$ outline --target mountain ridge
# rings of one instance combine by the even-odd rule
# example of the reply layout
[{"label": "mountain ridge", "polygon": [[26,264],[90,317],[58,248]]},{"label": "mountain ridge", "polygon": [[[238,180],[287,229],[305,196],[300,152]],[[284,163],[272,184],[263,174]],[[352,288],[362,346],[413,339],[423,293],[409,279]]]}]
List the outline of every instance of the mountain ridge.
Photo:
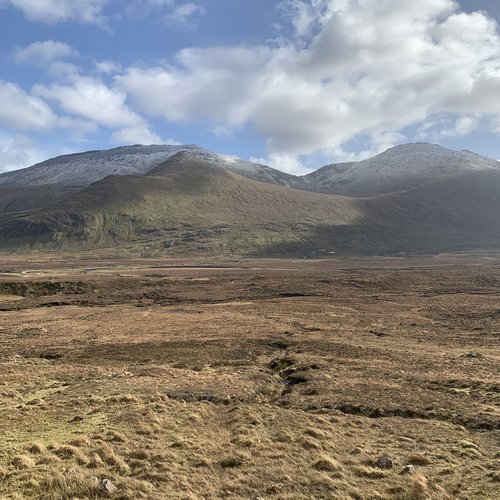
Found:
[{"label": "mountain ridge", "polygon": [[[436,145],[415,144],[396,147],[363,162],[328,165],[306,176],[297,177],[257,164],[198,149],[181,149],[147,169],[143,160],[137,168],[146,170],[143,174],[119,175],[114,173],[76,190],[67,186],[64,195],[56,189],[54,199],[35,206],[48,186],[29,186],[23,190],[0,186],[0,196],[9,191],[25,197],[5,202],[5,206],[19,208],[29,197],[26,190],[36,194],[24,210],[0,212],[0,248],[49,248],[55,250],[105,248],[137,253],[147,251],[153,255],[206,255],[295,256],[307,257],[324,255],[381,254],[436,252],[500,246],[500,163],[474,153],[451,151]],[[109,153],[114,160],[126,150],[135,156],[142,146],[134,146]],[[160,152],[154,149],[147,149],[152,155]]]},{"label": "mountain ridge", "polygon": [[214,152],[192,144],[184,145],[143,145],[122,146],[108,150],[96,150],[59,156],[26,168],[0,174],[0,187],[21,187],[47,185],[55,185],[69,187],[84,187],[109,175],[143,175],[172,156],[182,151],[189,152],[195,157],[204,159],[209,164],[218,166],[252,179],[293,188],[349,196],[369,196],[412,188],[414,182],[423,183],[473,170],[500,169],[500,162],[466,150],[460,151],[449,150],[437,144],[413,143],[393,147],[371,158],[355,162],[345,162],[326,165],[304,175],[296,176],[261,164]]},{"label": "mountain ridge", "polygon": [[305,178],[315,191],[350,196],[372,196],[410,189],[416,186],[434,182],[459,175],[463,175],[471,171],[488,170],[500,170],[500,162],[469,151],[456,151],[448,149],[436,144],[418,143],[412,143],[393,147],[371,158],[357,162],[340,163],[327,165],[309,174]]},{"label": "mountain ridge", "polygon": [[86,186],[109,175],[143,175],[156,166],[181,151],[187,151],[198,157],[203,158],[209,163],[218,166],[222,166],[229,170],[239,172],[245,176],[266,182],[287,184],[287,181],[296,177],[261,164],[251,162],[234,157],[213,152],[195,145],[133,145],[119,147],[107,150],[96,150],[59,156],[22,169],[6,172],[0,174],[0,187],[13,187],[43,185]]}]

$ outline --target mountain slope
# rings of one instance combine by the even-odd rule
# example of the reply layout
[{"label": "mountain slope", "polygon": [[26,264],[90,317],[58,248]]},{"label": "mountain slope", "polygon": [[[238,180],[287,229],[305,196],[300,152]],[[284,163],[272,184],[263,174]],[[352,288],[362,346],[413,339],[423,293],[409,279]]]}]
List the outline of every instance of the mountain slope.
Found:
[{"label": "mountain slope", "polygon": [[500,171],[500,163],[496,161],[468,151],[454,151],[432,144],[417,143],[397,146],[386,151],[374,157],[360,162],[344,163],[328,165],[303,177],[304,182],[308,184],[308,189],[313,191],[359,197],[371,196],[412,189],[420,185],[429,184],[471,173],[480,172],[491,170]]},{"label": "mountain slope", "polygon": [[109,175],[143,175],[172,156],[181,151],[188,151],[193,155],[210,165],[226,169],[237,173],[245,177],[273,184],[280,184],[289,186],[299,181],[293,176],[265,166],[226,155],[217,154],[194,145],[153,145],[149,146],[135,145],[100,151],[92,151],[61,156],[43,162],[24,169],[0,174],[0,186],[17,187],[23,187],[43,185],[86,186]]},{"label": "mountain slope", "polygon": [[[0,216],[0,245],[5,248],[34,247],[64,249],[107,248],[134,253],[147,251],[152,255],[224,254],[274,256],[316,256],[326,254],[382,254],[434,252],[500,247],[500,170],[498,162],[467,152],[454,152],[432,145],[408,145],[392,149],[370,160],[356,164],[329,166],[299,180],[309,185],[309,190],[300,190],[244,177],[232,169],[218,165],[219,157],[197,151],[181,151],[153,167],[144,175],[110,175],[41,209],[18,214],[6,213]],[[312,188],[356,194],[350,197],[312,191]],[[260,170],[251,164],[251,173],[267,173],[266,167]]]},{"label": "mountain slope", "polygon": [[41,186],[15,187],[6,187],[0,186],[0,214],[5,213],[13,213],[31,211],[42,208],[63,200],[70,195],[79,189],[70,186],[44,185]]},{"label": "mountain slope", "polygon": [[346,198],[295,190],[246,178],[217,166],[190,153],[182,152],[173,156],[144,176],[109,176],[89,186],[65,200],[37,213],[15,217],[0,225],[0,238],[6,247],[21,242],[44,243],[55,247],[66,248],[75,246],[88,247],[126,242],[141,246],[151,245],[157,248],[173,248],[175,252],[214,251],[225,253],[250,253],[274,244],[290,241],[299,241],[308,234],[309,228],[320,224],[351,225],[363,216],[354,202]]}]

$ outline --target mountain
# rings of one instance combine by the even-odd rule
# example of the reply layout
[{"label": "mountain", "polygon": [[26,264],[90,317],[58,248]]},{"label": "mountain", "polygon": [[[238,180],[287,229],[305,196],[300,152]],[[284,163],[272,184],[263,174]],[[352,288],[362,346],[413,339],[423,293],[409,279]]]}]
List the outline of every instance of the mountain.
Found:
[{"label": "mountain", "polygon": [[28,242],[62,248],[89,248],[97,246],[110,246],[117,243],[134,245],[159,251],[167,249],[184,255],[195,252],[240,253],[259,252],[262,248],[298,242],[307,235],[310,227],[324,225],[352,225],[363,216],[353,201],[347,198],[296,190],[273,184],[253,180],[212,164],[208,160],[185,150],[172,156],[143,176],[109,176],[92,184],[66,199],[36,213],[19,215],[0,222],[0,240],[5,247]]},{"label": "mountain", "polygon": [[[110,175],[76,189],[71,179],[82,179],[86,167],[75,167],[75,178],[64,172],[66,183],[31,185],[43,178],[46,183],[58,169],[55,159],[17,173],[17,184],[25,175],[27,188],[0,186],[1,190],[32,190],[32,207],[16,213],[12,207],[0,215],[0,246],[4,248],[34,247],[70,250],[112,248],[115,253],[158,255],[193,255],[301,256],[411,253],[453,251],[500,247],[500,163],[470,152],[451,151],[436,145],[412,144],[393,148],[373,158],[358,163],[329,165],[305,176],[295,177],[264,166],[220,155],[194,147],[182,147],[162,161],[152,157],[169,146],[135,146],[110,150],[111,162],[104,162],[107,152],[97,152],[97,167],[84,155],[76,155],[80,165],[88,165],[90,176],[102,175],[116,159],[128,155],[126,165],[118,170],[121,175]],[[64,196],[59,193],[51,202],[37,208],[36,198],[43,198],[43,191],[54,187],[66,189]],[[148,151],[135,166],[131,159]],[[134,175],[122,175],[126,169],[133,171]],[[45,177],[36,171],[40,168]]]},{"label": "mountain", "polygon": [[344,163],[328,165],[303,177],[308,189],[313,191],[359,197],[371,196],[412,189],[416,187],[458,177],[470,173],[477,173],[491,170],[500,172],[500,163],[489,158],[467,151],[455,151],[433,144],[418,143],[396,146],[372,158],[360,162]]},{"label": "mountain", "polygon": [[92,151],[61,156],[42,162],[27,168],[0,174],[0,187],[23,187],[44,185],[77,186],[81,187],[86,186],[109,175],[142,175],[172,156],[181,151],[188,151],[193,155],[203,160],[208,164],[226,169],[237,173],[245,177],[270,183],[290,186],[297,181],[296,177],[265,166],[226,155],[218,154],[194,145],[153,145],[149,146],[136,145],[115,148],[110,150]]},{"label": "mountain", "polygon": [[36,210],[42,207],[61,201],[79,190],[78,187],[70,186],[48,185],[43,185],[39,186],[28,186],[24,187],[20,186],[0,186],[0,213],[11,213]]}]

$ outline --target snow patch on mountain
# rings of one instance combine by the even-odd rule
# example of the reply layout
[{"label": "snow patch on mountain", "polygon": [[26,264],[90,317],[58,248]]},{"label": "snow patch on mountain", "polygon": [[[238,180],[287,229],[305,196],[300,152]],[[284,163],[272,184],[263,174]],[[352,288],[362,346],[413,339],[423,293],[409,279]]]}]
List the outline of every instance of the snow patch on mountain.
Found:
[{"label": "snow patch on mountain", "polygon": [[435,144],[418,143],[396,146],[372,158],[360,162],[344,163],[328,165],[303,177],[310,189],[350,196],[370,196],[405,190],[469,173],[490,170],[500,170],[500,163],[494,160],[469,151],[453,151]]},{"label": "snow patch on mountain", "polygon": [[239,159],[231,156],[218,154],[194,145],[153,145],[149,146],[135,145],[121,147],[108,150],[79,153],[57,157],[21,170],[8,172],[0,175],[0,186],[29,186],[53,184],[68,186],[86,186],[109,175],[143,175],[172,156],[181,151],[187,151],[196,157],[205,161],[208,165],[212,165],[227,169],[253,179],[276,184],[292,186],[294,177],[266,166]]},{"label": "snow patch on mountain", "polygon": [[300,189],[349,196],[361,197],[372,196],[405,190],[469,173],[491,170],[500,170],[500,162],[468,151],[453,151],[434,144],[417,143],[397,146],[372,158],[359,162],[331,164],[304,176],[299,177],[279,171],[268,166],[213,152],[195,145],[177,145],[125,146],[103,151],[92,151],[53,158],[25,169],[0,174],[0,186],[15,187],[23,186],[54,185],[77,187],[86,186],[109,175],[144,175],[175,154],[184,151],[203,161],[208,167],[212,165],[258,181]]}]

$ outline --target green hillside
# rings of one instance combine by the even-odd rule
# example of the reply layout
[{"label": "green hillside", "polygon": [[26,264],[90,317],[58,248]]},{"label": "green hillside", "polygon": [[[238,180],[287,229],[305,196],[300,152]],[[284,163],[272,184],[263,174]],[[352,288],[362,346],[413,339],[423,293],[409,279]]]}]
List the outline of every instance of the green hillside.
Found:
[{"label": "green hillside", "polygon": [[384,254],[450,251],[500,245],[500,223],[497,215],[500,210],[500,172],[488,171],[463,176],[396,193],[368,198],[352,198],[297,190],[248,179],[193,158],[189,153],[179,153],[143,176],[109,176],[47,208],[27,214],[2,216],[0,223],[1,244],[3,248],[48,248],[63,250],[101,248],[110,248],[114,251],[152,256],[199,254],[316,257],[335,254]]}]

